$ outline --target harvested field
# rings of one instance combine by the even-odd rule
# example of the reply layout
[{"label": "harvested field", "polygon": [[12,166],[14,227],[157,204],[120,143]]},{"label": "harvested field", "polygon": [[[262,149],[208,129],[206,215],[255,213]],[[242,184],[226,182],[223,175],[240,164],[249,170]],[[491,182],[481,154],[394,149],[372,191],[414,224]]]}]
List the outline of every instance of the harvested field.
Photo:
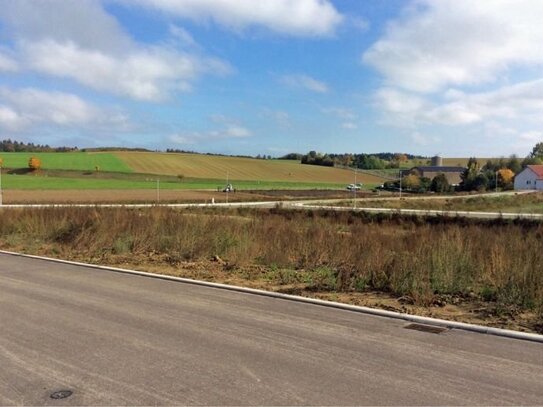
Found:
[{"label": "harvested field", "polygon": [[[169,153],[123,152],[116,152],[115,155],[130,166],[136,172],[153,174],[180,175],[191,178],[226,179],[227,172],[230,180],[301,182],[328,183],[353,183],[354,174],[352,170],[300,164],[297,160],[263,160],[247,158],[212,156],[197,154]],[[383,182],[383,178],[369,174],[359,174],[356,181],[368,184],[379,184]]]}]

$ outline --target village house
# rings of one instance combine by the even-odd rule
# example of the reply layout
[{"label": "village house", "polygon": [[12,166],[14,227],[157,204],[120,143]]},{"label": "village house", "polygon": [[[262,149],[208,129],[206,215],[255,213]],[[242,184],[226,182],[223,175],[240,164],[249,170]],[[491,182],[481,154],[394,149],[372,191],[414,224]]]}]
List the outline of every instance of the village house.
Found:
[{"label": "village house", "polygon": [[514,190],[543,190],[543,165],[528,165],[525,169],[516,175],[514,182]]}]

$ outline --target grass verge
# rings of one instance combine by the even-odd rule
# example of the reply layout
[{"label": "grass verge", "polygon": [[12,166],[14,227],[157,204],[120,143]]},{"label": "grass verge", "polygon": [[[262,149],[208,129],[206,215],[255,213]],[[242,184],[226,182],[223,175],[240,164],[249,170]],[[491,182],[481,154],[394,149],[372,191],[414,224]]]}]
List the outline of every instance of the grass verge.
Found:
[{"label": "grass verge", "polygon": [[[435,195],[430,199],[399,199],[367,201],[362,200],[358,202],[358,207],[369,207],[395,209],[436,210],[451,211],[480,211],[484,212],[533,213],[543,213],[543,193],[532,193],[526,194],[495,196],[484,196],[460,198],[456,197],[451,199],[446,198],[440,199]],[[334,203],[334,205],[343,206],[353,206],[352,201],[345,200],[339,203]]]},{"label": "grass verge", "polygon": [[[213,190],[222,189],[226,182],[219,179],[195,179],[191,178],[179,180],[174,177],[149,176],[136,178],[132,175],[123,176],[118,172],[115,177],[107,178],[102,175],[91,175],[85,176],[81,174],[77,177],[72,174],[68,176],[49,176],[47,171],[35,174],[31,173],[24,175],[2,174],[2,188],[8,190],[96,190],[157,189],[157,179],[160,179],[160,188],[168,190]],[[294,189],[345,189],[343,184],[311,182],[254,181],[237,180],[239,181],[231,181],[237,190],[258,190],[281,189],[285,190]]]}]

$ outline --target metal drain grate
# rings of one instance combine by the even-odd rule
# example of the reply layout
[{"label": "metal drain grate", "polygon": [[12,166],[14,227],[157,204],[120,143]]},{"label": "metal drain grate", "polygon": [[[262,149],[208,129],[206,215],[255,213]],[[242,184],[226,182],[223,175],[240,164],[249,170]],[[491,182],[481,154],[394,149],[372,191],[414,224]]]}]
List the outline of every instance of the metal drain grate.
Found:
[{"label": "metal drain grate", "polygon": [[420,324],[416,323],[412,323],[404,327],[406,329],[416,330],[418,331],[439,334],[448,330],[448,328],[444,327],[428,325]]},{"label": "metal drain grate", "polygon": [[62,399],[70,397],[73,393],[71,390],[61,390],[59,391],[53,392],[50,396],[50,398],[55,399]]}]

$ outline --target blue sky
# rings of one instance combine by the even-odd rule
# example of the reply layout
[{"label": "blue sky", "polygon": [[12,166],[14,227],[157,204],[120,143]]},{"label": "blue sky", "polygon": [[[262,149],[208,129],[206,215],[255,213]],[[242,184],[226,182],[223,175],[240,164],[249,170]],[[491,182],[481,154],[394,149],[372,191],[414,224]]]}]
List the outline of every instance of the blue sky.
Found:
[{"label": "blue sky", "polygon": [[498,0],[474,2],[470,0],[363,1],[347,0],[0,0],[0,137],[55,145],[144,147],[154,149],[174,148],[207,152],[278,156],[290,152],[376,152],[387,151],[450,156],[491,156],[526,155],[535,143],[543,140],[543,28],[539,18],[543,13],[543,2],[536,0]]}]

